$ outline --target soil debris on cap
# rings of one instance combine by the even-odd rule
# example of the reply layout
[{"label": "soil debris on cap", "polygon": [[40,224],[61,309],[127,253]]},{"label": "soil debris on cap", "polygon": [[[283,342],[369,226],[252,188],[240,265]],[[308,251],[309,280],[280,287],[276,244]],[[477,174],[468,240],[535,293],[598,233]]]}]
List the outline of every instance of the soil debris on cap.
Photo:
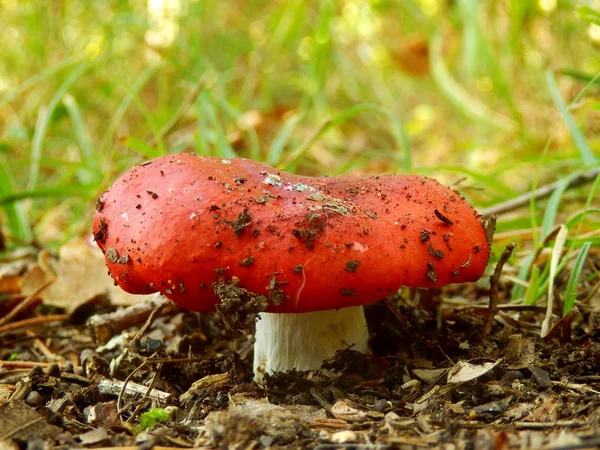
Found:
[{"label": "soil debris on cap", "polygon": [[106,221],[103,217],[101,218],[100,219],[100,223],[98,229],[94,234],[94,241],[95,241],[103,245],[106,241],[107,236],[108,232],[108,226]]},{"label": "soil debris on cap", "polygon": [[238,216],[237,220],[231,221],[227,220],[223,220],[223,224],[224,223],[232,227],[235,236],[237,237],[243,229],[251,224],[251,216],[247,209],[244,209]]},{"label": "soil debris on cap", "polygon": [[314,241],[317,240],[323,231],[326,225],[326,219],[320,214],[310,212],[306,215],[303,221],[296,223],[296,227],[292,231],[293,236],[305,244],[306,248],[314,248]]},{"label": "soil debris on cap", "polygon": [[434,213],[438,219],[439,219],[444,223],[448,225],[453,225],[454,223],[454,221],[449,218],[441,213],[437,208],[436,210],[435,208]]},{"label": "soil debris on cap", "polygon": [[356,272],[361,263],[359,260],[350,260],[348,261],[347,261],[344,267],[344,269],[348,272],[352,273]]},{"label": "soil debris on cap", "polygon": [[268,299],[263,295],[257,294],[239,286],[239,280],[235,277],[228,282],[222,281],[213,283],[212,287],[220,302],[216,307],[218,313],[226,327],[232,331],[241,331],[250,329],[258,313],[266,310],[268,306]]},{"label": "soil debris on cap", "polygon": [[240,262],[238,264],[243,267],[247,267],[253,264],[254,262],[254,258],[250,255]]},{"label": "soil debris on cap", "polygon": [[288,283],[287,281],[276,281],[276,274],[274,274],[270,280],[269,284],[266,288],[268,291],[268,298],[273,304],[278,305],[282,303],[285,298],[285,295],[283,291],[279,286],[284,285]]}]

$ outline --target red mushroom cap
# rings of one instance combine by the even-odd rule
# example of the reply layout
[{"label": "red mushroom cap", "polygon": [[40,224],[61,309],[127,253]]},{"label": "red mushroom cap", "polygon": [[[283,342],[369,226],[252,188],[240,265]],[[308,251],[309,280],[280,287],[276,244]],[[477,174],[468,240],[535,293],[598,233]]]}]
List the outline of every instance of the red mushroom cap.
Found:
[{"label": "red mushroom cap", "polygon": [[133,168],[118,179],[99,199],[93,225],[95,240],[104,253],[111,276],[126,292],[144,294],[159,291],[182,306],[197,311],[212,311],[219,300],[212,289],[213,283],[233,281],[249,291],[267,296],[270,312],[303,312],[366,304],[395,292],[403,285],[417,287],[439,287],[450,283],[472,281],[481,277],[489,257],[489,243],[480,217],[459,194],[431,179],[414,175],[306,177],[283,172],[264,164],[244,159],[225,159],[187,154],[163,156]]}]

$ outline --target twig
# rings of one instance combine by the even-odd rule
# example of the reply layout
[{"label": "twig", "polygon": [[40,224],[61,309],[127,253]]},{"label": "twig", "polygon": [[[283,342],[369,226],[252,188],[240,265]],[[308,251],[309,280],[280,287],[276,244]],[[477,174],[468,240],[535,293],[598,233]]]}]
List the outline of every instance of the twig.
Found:
[{"label": "twig", "polygon": [[43,354],[43,355],[48,361],[65,363],[65,357],[56,354],[49,349],[34,332],[28,329],[26,330],[26,334],[33,339],[33,346]]},{"label": "twig", "polygon": [[397,305],[388,297],[386,297],[383,301],[386,307],[400,324],[400,325],[404,327],[408,325],[407,322],[406,318],[402,315],[398,309]]},{"label": "twig", "polygon": [[507,245],[502,254],[496,266],[493,274],[490,278],[490,297],[487,318],[483,328],[483,334],[484,340],[488,335],[492,326],[494,318],[498,311],[499,280],[504,266],[511,256],[517,244],[513,242]]},{"label": "twig", "polygon": [[[148,387],[131,381],[125,386],[125,382],[116,380],[103,379],[98,382],[98,390],[100,394],[118,396],[121,391],[128,395],[145,395],[148,390]],[[166,392],[155,389],[148,395],[151,399],[164,402],[168,402],[173,398],[171,394]]]},{"label": "twig", "polygon": [[[95,447],[95,450],[139,450],[141,446],[128,446],[122,447]],[[152,450],[181,450],[181,447],[176,447],[156,446],[152,446]],[[210,450],[214,447],[193,447],[186,450]]]},{"label": "twig", "polygon": [[570,428],[583,427],[589,424],[583,421],[567,420],[562,421],[548,422],[516,422],[512,425],[517,429],[551,429],[559,427],[564,428]]},{"label": "twig", "polygon": [[145,321],[159,305],[163,303],[164,299],[158,294],[145,301],[111,313],[100,315],[95,315],[89,318],[86,324],[95,342],[104,344],[111,338],[126,329]]},{"label": "twig", "polygon": [[129,422],[137,416],[143,407],[145,401],[149,399],[152,391],[155,387],[158,381],[162,365],[159,363],[149,386],[146,392],[143,397],[139,401],[138,405],[132,414],[125,422]]},{"label": "twig", "polygon": [[0,326],[1,326],[9,322],[15,317],[22,311],[38,299],[39,294],[53,283],[57,279],[56,277],[51,279],[45,283],[19,304],[4,316],[5,317],[0,318]]},{"label": "twig", "polygon": [[[0,367],[4,368],[21,369],[30,369],[34,367],[40,367],[45,368],[50,367],[51,363],[43,362],[28,361],[16,360],[11,361],[7,360],[0,360]],[[60,363],[59,366],[60,368]]]},{"label": "twig", "polygon": [[571,310],[558,321],[548,332],[543,338],[545,340],[549,340],[553,338],[559,331],[565,331],[565,336],[560,340],[563,341],[567,340],[567,336],[570,337],[570,328],[571,324],[580,314],[578,309],[575,305]]},{"label": "twig", "polygon": [[[135,374],[137,372],[149,363],[146,359],[128,375],[124,381],[121,389],[118,396],[116,405],[117,407],[117,414],[120,415],[122,414],[121,404],[123,395],[126,391],[128,384]],[[144,396],[152,389],[150,388],[146,388],[146,393],[145,391]],[[151,356],[156,356],[156,352],[155,354]]]},{"label": "twig", "polygon": [[[501,304],[496,307],[497,311],[530,311],[538,313],[545,312],[546,308],[544,306],[532,305],[523,305],[505,304]],[[465,305],[459,307],[453,308],[453,311],[472,311],[477,313],[481,313],[489,311],[489,305]]]},{"label": "twig", "polygon": [[581,449],[596,448],[600,447],[600,436],[589,438],[580,439],[582,440],[577,443],[567,444],[558,446],[552,445],[544,447],[540,450],[574,450]]},{"label": "twig", "polygon": [[[124,350],[114,361],[111,367],[111,375],[114,375],[121,363],[127,356],[131,349],[135,349],[135,346],[141,337],[151,325],[154,321],[157,315],[161,313],[168,305],[172,304],[170,300],[166,299],[154,307],[144,324]],[[151,304],[154,305],[156,300],[163,297],[159,294],[153,298]]]},{"label": "twig", "polygon": [[[549,197],[563,181],[559,181],[543,186],[531,192],[519,196],[513,199],[503,202],[499,204],[480,211],[483,216],[487,216],[493,214],[498,215],[510,212],[521,207],[529,204],[532,199],[539,200]],[[566,188],[572,188],[580,186],[593,181],[600,173],[600,168],[595,168],[585,172],[581,172],[573,178]]]},{"label": "twig", "polygon": [[136,334],[130,343],[130,347],[134,347],[147,330],[152,324],[156,318],[167,306],[171,304],[170,300],[165,298],[163,302],[157,305],[147,318],[144,324]]},{"label": "twig", "polygon": [[16,329],[29,327],[38,325],[50,322],[67,320],[70,316],[67,314],[57,314],[55,315],[41,316],[22,320],[11,323],[0,327],[0,334],[5,332],[12,331]]}]

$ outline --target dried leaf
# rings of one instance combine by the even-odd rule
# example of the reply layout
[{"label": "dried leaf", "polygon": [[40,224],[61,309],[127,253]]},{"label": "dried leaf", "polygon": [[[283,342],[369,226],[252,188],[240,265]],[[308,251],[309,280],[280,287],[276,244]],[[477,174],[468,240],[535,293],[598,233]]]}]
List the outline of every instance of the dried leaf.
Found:
[{"label": "dried leaf", "polygon": [[448,373],[447,382],[450,384],[456,384],[468,382],[478,378],[484,375],[496,367],[502,360],[501,358],[493,362],[485,362],[481,364],[474,364],[464,361],[458,362]]},{"label": "dried leaf", "polygon": [[434,384],[441,377],[448,372],[448,369],[412,369],[412,373],[418,378],[429,385]]},{"label": "dried leaf", "polygon": [[[57,264],[57,280],[39,294],[40,298],[46,304],[63,308],[70,313],[83,304],[100,295],[108,295],[112,303],[116,305],[128,305],[140,302],[149,296],[127,294],[115,285],[113,280],[107,273],[104,257],[99,249],[80,238],[75,238],[61,247]],[[48,269],[38,264],[32,267],[24,277],[22,283],[22,295],[29,296],[54,276]]]},{"label": "dried leaf", "polygon": [[344,400],[339,400],[331,407],[331,411],[334,416],[338,419],[344,420],[348,422],[362,422],[367,420],[367,416],[365,412],[357,409],[350,405]]}]

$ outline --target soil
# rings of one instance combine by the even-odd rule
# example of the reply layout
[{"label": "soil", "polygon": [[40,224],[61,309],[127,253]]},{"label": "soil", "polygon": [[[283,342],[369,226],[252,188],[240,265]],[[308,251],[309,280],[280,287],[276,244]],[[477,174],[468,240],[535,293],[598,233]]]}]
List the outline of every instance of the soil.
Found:
[{"label": "soil", "polygon": [[[261,385],[252,381],[252,327],[254,314],[261,308],[264,298],[256,298],[234,286],[223,286],[230,300],[225,323],[217,313],[193,313],[157,302],[142,315],[138,304],[133,321],[129,308],[119,310],[99,297],[83,305],[69,315],[40,305],[25,309],[17,319],[0,326],[0,448],[97,448],[134,446],[151,447],[258,449],[262,448],[367,449],[407,448],[482,449],[551,449],[597,448],[600,444],[600,315],[593,295],[567,320],[560,321],[546,339],[539,338],[545,307],[506,304],[511,285],[499,284],[494,320],[489,326],[489,290],[482,282],[440,290],[408,290],[365,307],[370,334],[371,354],[365,355],[348,348],[324,363],[320,370],[267,375]],[[257,309],[242,310],[238,318],[230,308],[245,298],[251,298]],[[109,316],[112,333],[99,333],[93,326]],[[157,303],[160,314],[147,320]],[[232,317],[245,326],[232,326]],[[120,320],[128,326],[123,332],[118,325]]]}]

